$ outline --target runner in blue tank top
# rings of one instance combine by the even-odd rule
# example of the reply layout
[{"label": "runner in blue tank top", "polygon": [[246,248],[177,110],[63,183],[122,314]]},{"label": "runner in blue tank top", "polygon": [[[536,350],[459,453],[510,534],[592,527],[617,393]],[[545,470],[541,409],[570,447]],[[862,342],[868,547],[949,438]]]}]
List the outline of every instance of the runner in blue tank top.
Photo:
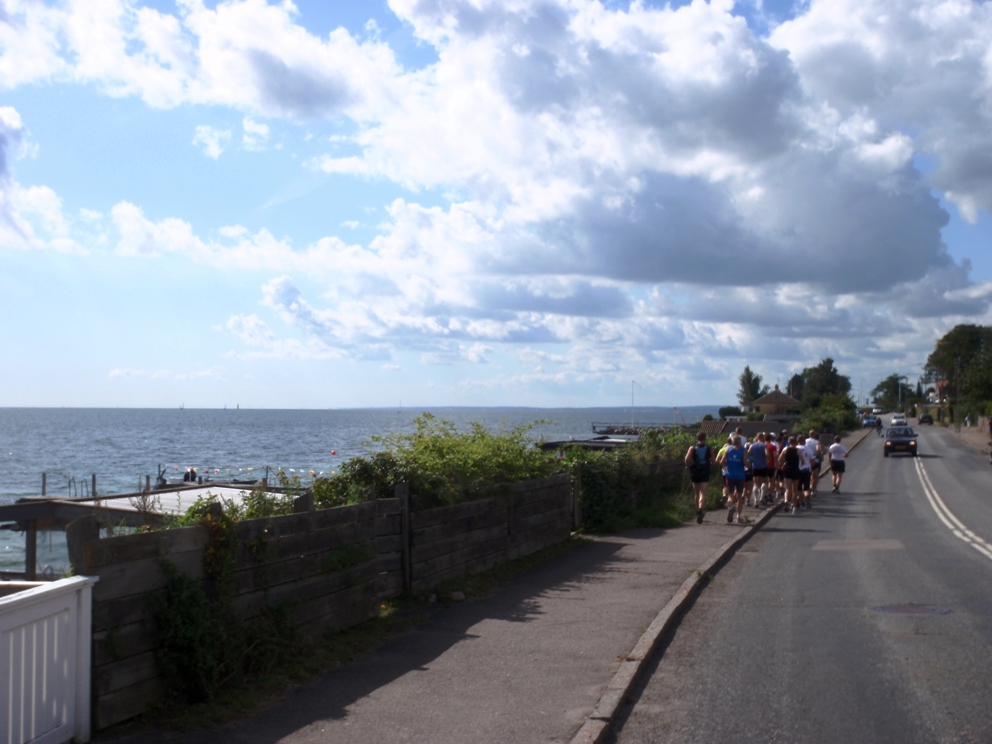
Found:
[{"label": "runner in blue tank top", "polygon": [[756,440],[748,449],[748,455],[752,465],[754,483],[753,488],[755,508],[763,504],[767,496],[767,489],[766,480],[768,476],[768,465],[767,448],[765,434],[762,432],[757,435]]},{"label": "runner in blue tank top", "polygon": [[727,470],[728,500],[728,510],[727,523],[734,522],[736,511],[736,521],[741,523],[744,503],[744,497],[745,469],[749,462],[748,456],[743,447],[741,437],[735,435],[732,447],[728,448],[721,458],[720,464],[726,466]]}]

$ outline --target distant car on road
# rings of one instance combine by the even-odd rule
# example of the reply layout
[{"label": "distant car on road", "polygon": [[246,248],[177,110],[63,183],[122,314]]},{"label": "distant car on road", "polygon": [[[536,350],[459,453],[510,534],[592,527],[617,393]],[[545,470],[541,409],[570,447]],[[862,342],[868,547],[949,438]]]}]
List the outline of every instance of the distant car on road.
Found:
[{"label": "distant car on road", "polygon": [[886,433],[883,454],[887,458],[892,452],[903,452],[908,453],[915,457],[918,451],[917,440],[916,434],[913,429],[907,426],[895,426],[889,428]]},{"label": "distant car on road", "polygon": [[875,415],[879,415],[883,413],[884,412],[882,408],[880,407],[877,407],[873,408],[872,413]]},{"label": "distant car on road", "polygon": [[930,424],[930,425],[934,424],[934,418],[929,414],[925,413],[918,416],[918,423],[921,425],[926,424]]},{"label": "distant car on road", "polygon": [[890,426],[906,426],[908,422],[904,413],[894,413],[890,421]]},{"label": "distant car on road", "polygon": [[873,415],[866,415],[863,420],[863,428],[875,428],[877,425],[877,417]]}]

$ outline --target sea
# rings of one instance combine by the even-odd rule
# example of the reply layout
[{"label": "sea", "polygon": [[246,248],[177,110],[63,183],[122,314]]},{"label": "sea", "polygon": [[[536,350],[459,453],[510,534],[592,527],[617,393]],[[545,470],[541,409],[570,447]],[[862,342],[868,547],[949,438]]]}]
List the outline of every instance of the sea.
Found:
[{"label": "sea", "polygon": [[[215,480],[262,478],[266,469],[300,476],[303,482],[335,472],[345,460],[380,448],[371,438],[378,435],[413,432],[417,416],[427,412],[464,430],[475,422],[492,430],[535,424],[527,436],[546,441],[591,438],[594,424],[667,425],[698,422],[706,413],[717,414],[718,406],[675,408],[638,406],[623,408],[473,408],[469,407],[332,409],[328,410],[39,408],[0,408],[0,504],[12,503],[21,497],[42,495],[43,473],[48,497],[90,496],[94,475],[99,495],[140,491],[149,475],[153,483],[161,470],[170,479],[180,478],[191,467]],[[24,534],[0,522],[0,571],[22,571],[24,563]],[[61,534],[40,533],[38,544],[39,569],[63,570],[65,549]]]}]

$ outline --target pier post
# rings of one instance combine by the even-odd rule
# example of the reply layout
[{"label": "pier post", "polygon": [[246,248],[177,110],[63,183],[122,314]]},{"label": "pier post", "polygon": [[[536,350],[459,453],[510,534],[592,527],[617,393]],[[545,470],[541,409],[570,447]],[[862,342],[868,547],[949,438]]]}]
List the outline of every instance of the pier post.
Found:
[{"label": "pier post", "polygon": [[47,493],[47,473],[43,472],[42,475],[42,482],[41,495],[46,497]]},{"label": "pier post", "polygon": [[97,488],[96,483],[97,477],[95,473],[92,476],[92,496],[94,499],[97,495]]},{"label": "pier post", "polygon": [[151,490],[150,481],[150,475],[146,474],[146,478],[145,491],[147,492]]},{"label": "pier post", "polygon": [[25,581],[32,581],[36,580],[37,574],[36,570],[37,564],[37,521],[32,519],[27,521],[25,532]]}]

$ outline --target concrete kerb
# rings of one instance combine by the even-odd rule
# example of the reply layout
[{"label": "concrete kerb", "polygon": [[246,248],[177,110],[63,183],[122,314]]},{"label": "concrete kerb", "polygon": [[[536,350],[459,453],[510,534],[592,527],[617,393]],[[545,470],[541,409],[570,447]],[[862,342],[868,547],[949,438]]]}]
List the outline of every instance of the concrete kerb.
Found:
[{"label": "concrete kerb", "polygon": [[706,582],[729,558],[732,553],[782,507],[778,504],[764,512],[754,523],[742,529],[740,533],[723,545],[688,578],[647,628],[612,678],[591,715],[571,740],[569,744],[596,744],[602,740],[616,716],[618,710],[642,672],[646,661],[651,658],[661,639],[680,617],[685,607],[699,592]]},{"label": "concrete kerb", "polygon": [[[653,655],[665,633],[675,625],[687,606],[700,592],[709,578],[725,564],[740,545],[745,542],[776,513],[782,508],[782,504],[777,504],[764,512],[753,524],[746,527],[737,535],[722,546],[685,581],[644,632],[630,653],[626,655],[618,670],[611,679],[593,711],[576,734],[570,739],[570,744],[597,744],[603,740],[616,716],[617,712],[641,674],[645,664]],[[867,437],[866,433],[850,445],[851,451]],[[829,465],[820,473],[829,472]]]}]

